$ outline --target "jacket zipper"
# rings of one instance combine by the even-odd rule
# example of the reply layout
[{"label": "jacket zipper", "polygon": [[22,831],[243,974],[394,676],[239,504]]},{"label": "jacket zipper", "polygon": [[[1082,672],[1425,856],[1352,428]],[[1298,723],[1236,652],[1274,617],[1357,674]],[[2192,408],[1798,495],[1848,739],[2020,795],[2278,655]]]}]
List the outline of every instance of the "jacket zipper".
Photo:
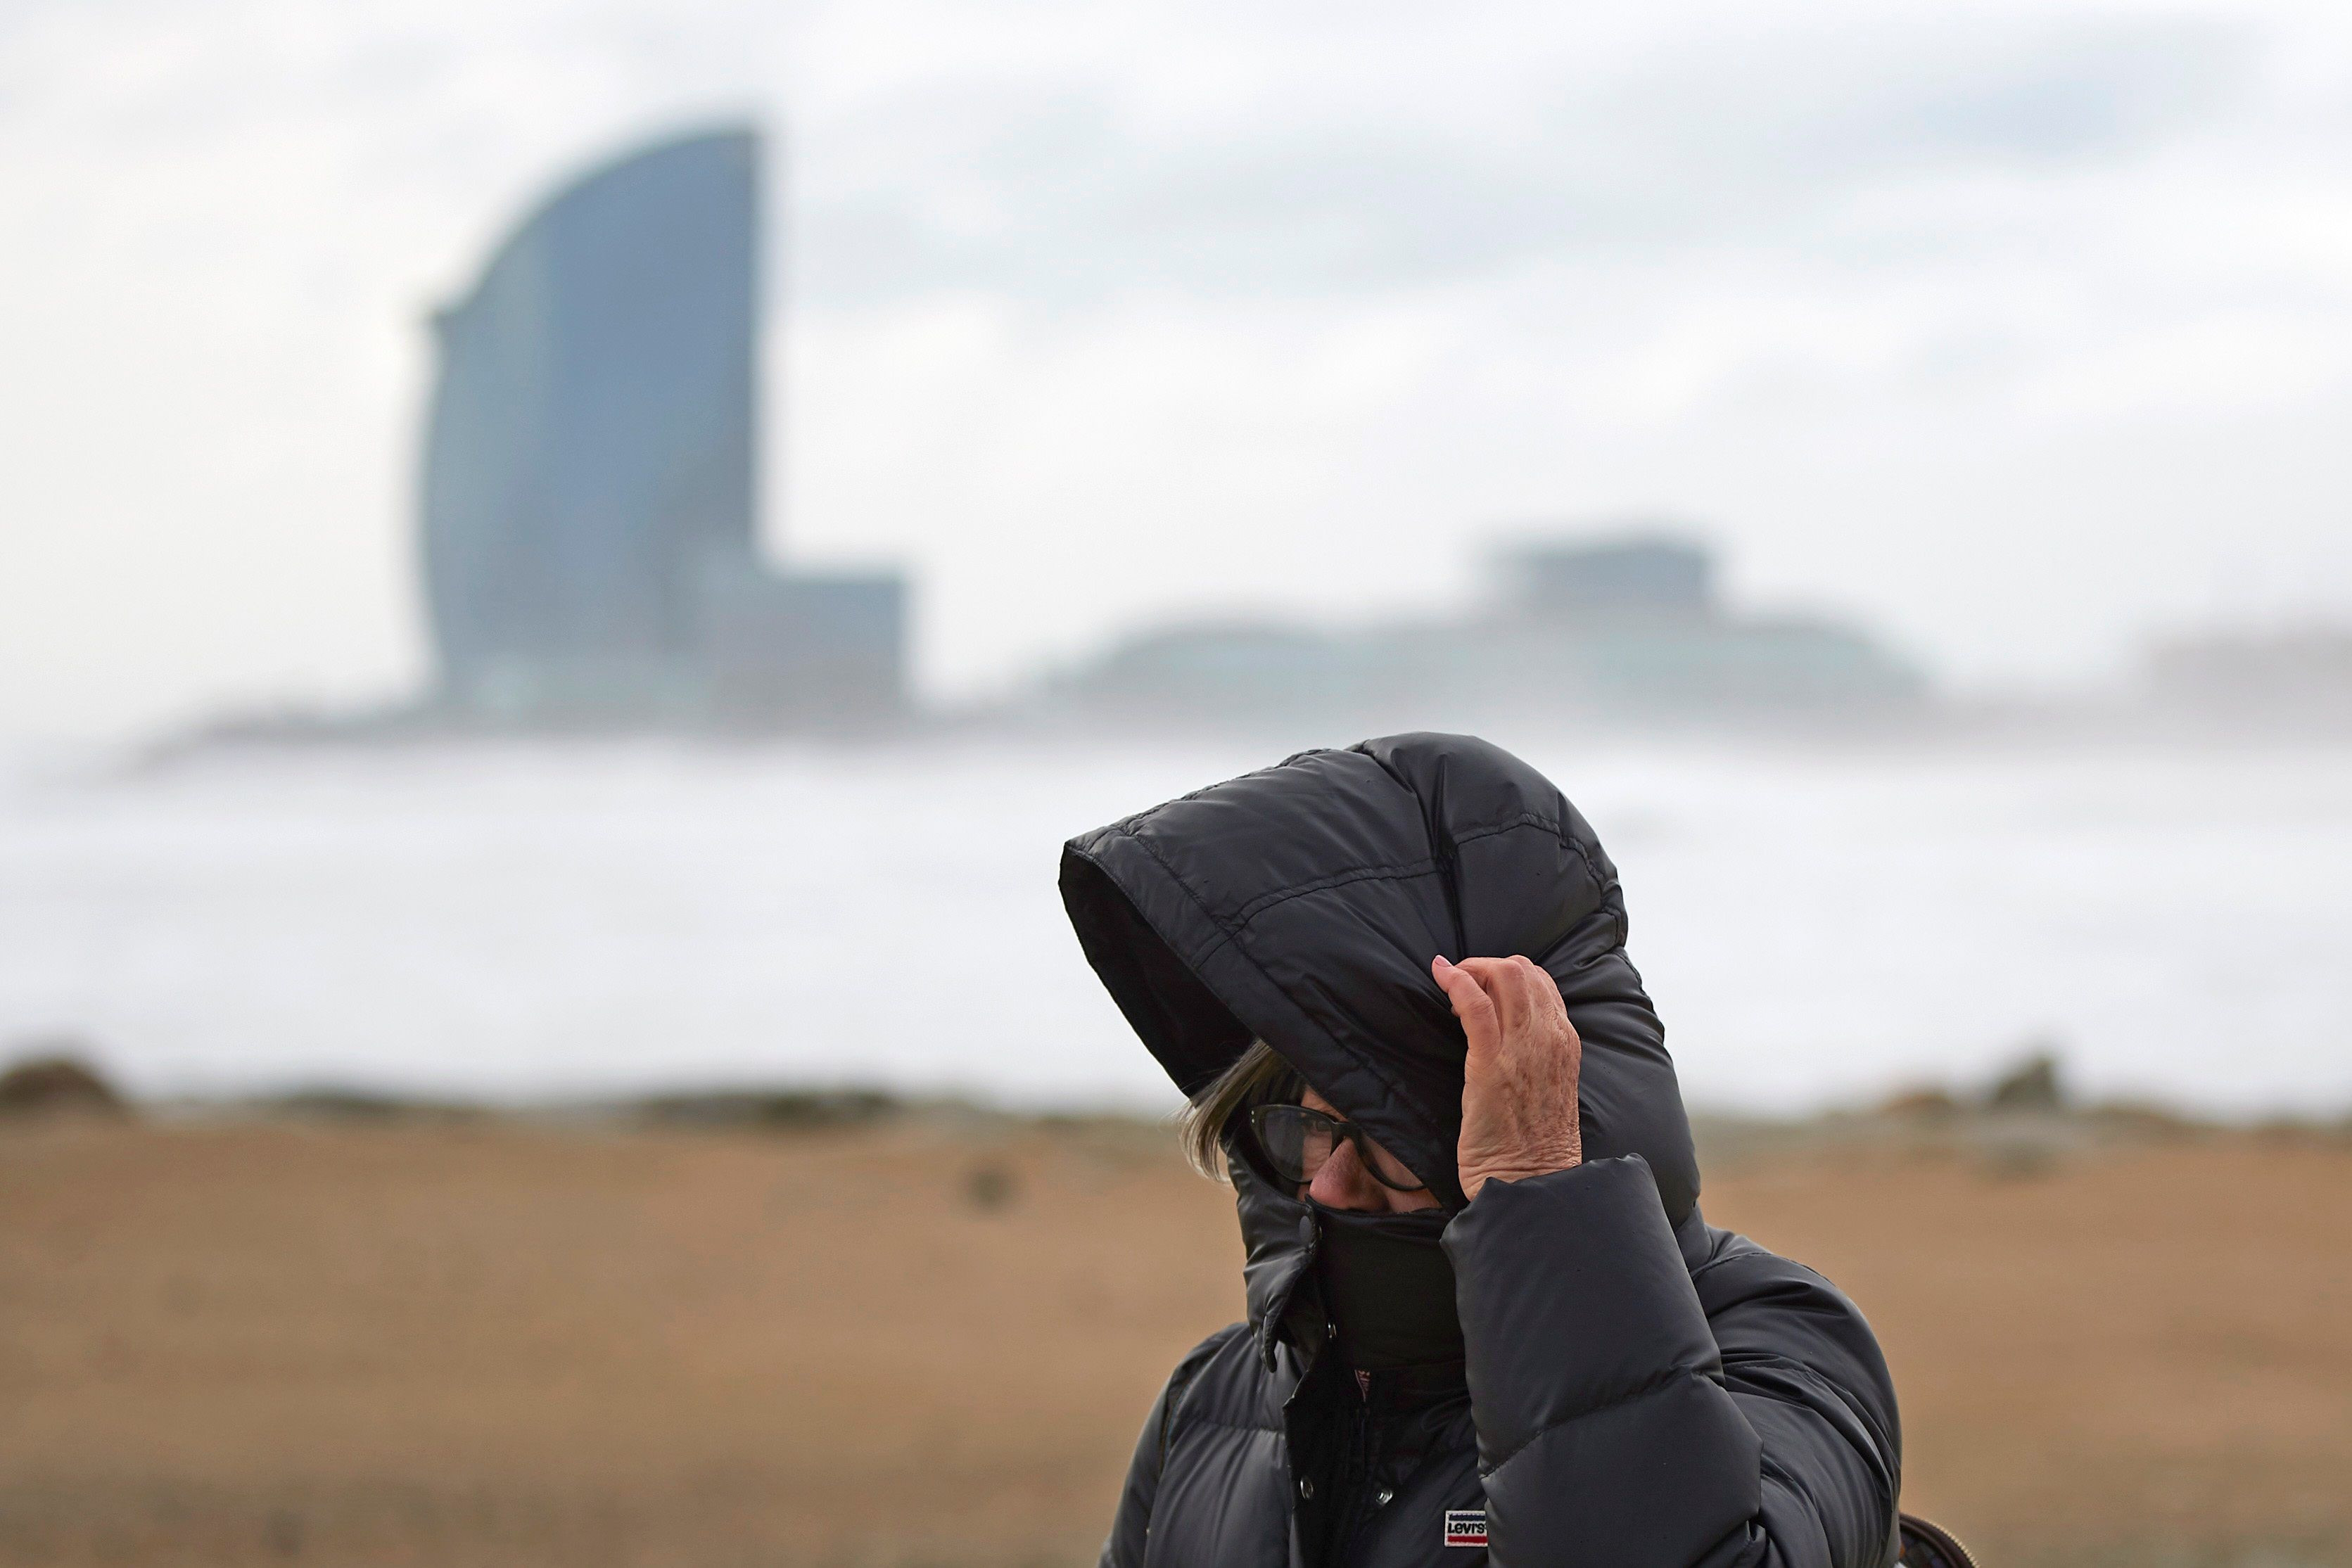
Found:
[{"label": "jacket zipper", "polygon": [[1357,1540],[1373,1510],[1369,1500],[1373,1497],[1371,1397],[1369,1378],[1359,1373],[1358,1400],[1351,1414],[1351,1430],[1344,1480],[1340,1496],[1346,1500],[1346,1511],[1333,1541],[1338,1552],[1328,1561],[1336,1567],[1352,1561]]}]

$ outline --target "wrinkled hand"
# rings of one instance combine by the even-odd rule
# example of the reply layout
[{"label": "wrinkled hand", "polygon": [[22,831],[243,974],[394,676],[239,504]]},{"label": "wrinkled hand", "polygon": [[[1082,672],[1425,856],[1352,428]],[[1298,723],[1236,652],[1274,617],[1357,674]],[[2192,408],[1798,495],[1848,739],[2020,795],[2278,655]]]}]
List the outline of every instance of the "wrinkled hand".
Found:
[{"label": "wrinkled hand", "polygon": [[1488,1178],[1514,1180],[1574,1167],[1582,1162],[1577,1093],[1582,1048],[1553,978],[1526,956],[1466,958],[1458,967],[1440,956],[1433,961],[1433,973],[1468,1037],[1462,1126],[1457,1153],[1460,1183],[1465,1197],[1475,1199]]}]

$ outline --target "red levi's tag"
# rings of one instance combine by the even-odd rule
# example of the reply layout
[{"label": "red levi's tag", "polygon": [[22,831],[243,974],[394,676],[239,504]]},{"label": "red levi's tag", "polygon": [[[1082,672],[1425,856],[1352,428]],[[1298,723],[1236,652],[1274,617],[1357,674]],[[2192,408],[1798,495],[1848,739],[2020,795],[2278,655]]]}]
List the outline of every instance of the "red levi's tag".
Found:
[{"label": "red levi's tag", "polygon": [[1454,1510],[1445,1511],[1444,1518],[1444,1545],[1447,1547],[1485,1547],[1487,1543],[1486,1515],[1484,1510]]}]

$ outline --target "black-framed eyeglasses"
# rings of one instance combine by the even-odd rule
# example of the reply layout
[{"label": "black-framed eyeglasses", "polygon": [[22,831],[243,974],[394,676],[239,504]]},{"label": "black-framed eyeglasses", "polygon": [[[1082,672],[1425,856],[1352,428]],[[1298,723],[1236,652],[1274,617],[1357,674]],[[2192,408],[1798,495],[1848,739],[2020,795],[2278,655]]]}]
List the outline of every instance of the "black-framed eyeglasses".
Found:
[{"label": "black-framed eyeglasses", "polygon": [[1258,1145],[1276,1173],[1286,1182],[1300,1185],[1310,1183],[1344,1140],[1353,1143],[1362,1165],[1381,1185],[1404,1193],[1426,1190],[1425,1185],[1371,1140],[1357,1124],[1298,1104],[1263,1104],[1250,1111],[1249,1123]]}]

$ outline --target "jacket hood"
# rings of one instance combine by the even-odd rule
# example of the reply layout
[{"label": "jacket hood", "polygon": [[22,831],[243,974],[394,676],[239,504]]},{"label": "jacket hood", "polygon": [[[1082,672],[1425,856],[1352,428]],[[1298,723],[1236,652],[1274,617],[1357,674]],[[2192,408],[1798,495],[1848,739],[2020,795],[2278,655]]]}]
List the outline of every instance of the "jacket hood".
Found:
[{"label": "jacket hood", "polygon": [[1188,1096],[1211,1082],[1261,1038],[1336,1107],[1367,1129],[1454,1210],[1465,1206],[1455,1165],[1465,1039],[1430,969],[1431,957],[1526,955],[1553,975],[1584,1046],[1579,1098],[1587,1159],[1639,1154],[1649,1162],[1669,1221],[1678,1227],[1696,1207],[1700,1177],[1663,1028],[1624,950],[1628,922],[1615,869],[1585,821],[1549,780],[1519,758],[1473,737],[1411,733],[1300,755],[1071,839],[1062,855],[1059,889],[1087,957],[1147,1047]]}]

